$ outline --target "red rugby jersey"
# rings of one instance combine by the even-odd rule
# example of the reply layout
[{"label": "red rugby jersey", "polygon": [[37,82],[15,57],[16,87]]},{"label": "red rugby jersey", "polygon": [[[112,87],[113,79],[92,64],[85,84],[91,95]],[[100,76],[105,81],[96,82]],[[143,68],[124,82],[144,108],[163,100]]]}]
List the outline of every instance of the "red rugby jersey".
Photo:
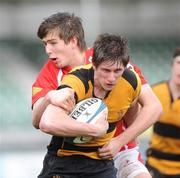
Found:
[{"label": "red rugby jersey", "polygon": [[[50,90],[55,90],[60,84],[63,76],[68,73],[71,69],[70,67],[58,68],[54,65],[53,61],[49,59],[43,67],[39,73],[35,81],[32,86],[32,105],[40,98],[45,96]],[[86,59],[85,63],[87,64],[91,62],[93,50],[92,48],[88,48],[86,52]]]}]

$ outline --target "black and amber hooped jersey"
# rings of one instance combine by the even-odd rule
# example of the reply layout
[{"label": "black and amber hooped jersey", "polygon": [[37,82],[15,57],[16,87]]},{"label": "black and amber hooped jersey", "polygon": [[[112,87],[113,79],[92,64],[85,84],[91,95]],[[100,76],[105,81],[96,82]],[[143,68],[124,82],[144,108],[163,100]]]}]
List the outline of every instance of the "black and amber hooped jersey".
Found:
[{"label": "black and amber hooped jersey", "polygon": [[147,152],[148,160],[148,164],[152,167],[158,169],[161,173],[169,175],[179,174],[180,176],[180,98],[176,99],[178,100],[173,100],[171,92],[169,88],[169,86],[168,81],[164,81],[153,86],[153,90],[159,99],[161,103],[163,108],[163,112],[158,122],[154,124],[150,147]]},{"label": "black and amber hooped jersey", "polygon": [[[85,144],[78,144],[72,145],[63,141],[61,149],[57,149],[57,156],[82,155],[87,156],[96,159],[100,159],[97,154],[97,149],[102,146],[106,143],[113,137],[115,130],[115,126],[117,122],[121,119],[130,106],[133,101],[137,98],[140,92],[141,87],[141,83],[139,78],[136,73],[130,70],[126,69],[116,85],[109,93],[103,101],[107,105],[108,109],[108,113],[109,129],[107,133],[101,138],[97,138]],[[93,93],[94,83],[93,78],[94,80],[94,71],[91,63],[90,65],[83,66],[76,68],[70,73],[63,78],[62,85],[58,88],[65,87],[69,87],[73,88],[76,94],[77,98],[77,102],[90,97],[94,97]],[[52,144],[48,147],[52,150],[53,146]]]}]

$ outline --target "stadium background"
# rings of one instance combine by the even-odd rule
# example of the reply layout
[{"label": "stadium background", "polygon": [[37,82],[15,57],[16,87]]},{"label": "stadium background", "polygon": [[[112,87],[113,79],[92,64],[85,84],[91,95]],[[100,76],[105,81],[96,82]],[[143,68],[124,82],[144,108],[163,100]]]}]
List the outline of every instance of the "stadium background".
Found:
[{"label": "stadium background", "polygon": [[[58,11],[64,11],[73,12],[82,18],[85,31],[86,39],[88,46],[92,46],[93,42],[98,34],[106,32],[115,33],[119,33],[127,37],[129,41],[133,61],[140,66],[144,75],[151,85],[163,79],[168,79],[170,72],[170,61],[172,53],[175,47],[180,46],[180,1],[176,0],[150,0],[78,0],[0,0],[0,20],[1,24],[0,33],[0,101],[1,105],[0,114],[0,178],[30,178],[35,177],[39,173],[42,166],[42,162],[50,137],[33,128],[31,124],[31,86],[38,72],[47,58],[42,45],[36,36],[36,32],[39,25],[43,18]],[[141,150],[145,158],[144,152],[147,146],[150,131],[140,137],[140,142]]]}]

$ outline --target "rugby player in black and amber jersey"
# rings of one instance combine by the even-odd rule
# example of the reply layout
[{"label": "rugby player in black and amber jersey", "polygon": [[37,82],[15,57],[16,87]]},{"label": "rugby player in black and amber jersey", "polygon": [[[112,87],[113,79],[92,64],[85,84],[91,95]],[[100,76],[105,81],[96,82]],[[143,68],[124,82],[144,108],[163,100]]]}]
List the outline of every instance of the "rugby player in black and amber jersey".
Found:
[{"label": "rugby player in black and amber jersey", "polygon": [[[38,34],[39,38],[43,41],[47,53],[49,57],[49,59],[40,72],[37,77],[33,85],[32,91],[33,91],[32,97],[33,115],[33,123],[34,127],[39,128],[39,124],[41,116],[45,109],[49,103],[49,101],[46,94],[50,91],[56,89],[59,85],[63,77],[71,68],[91,61],[93,49],[86,49],[86,46],[84,46],[84,37],[82,34],[79,36],[76,35],[84,30],[81,29],[82,26],[78,18],[70,14],[66,13],[58,13],[51,16],[44,21],[40,26]],[[141,158],[138,148],[135,141],[133,141],[121,148],[120,155],[126,154],[127,160],[131,160],[131,166],[133,163],[135,168],[129,169],[128,175],[133,173],[135,176],[143,174],[147,171],[143,164],[139,161]],[[148,109],[149,112],[158,115],[159,111],[160,111],[158,103],[151,90],[149,86],[144,79],[140,71],[137,67],[133,65],[133,67],[139,75],[141,79],[141,83],[143,84],[141,92],[139,97],[142,99],[142,111]],[[68,38],[66,36],[61,34],[61,32],[69,30],[68,29],[77,20],[79,27],[75,29],[71,28],[72,31],[78,31],[78,33],[74,33],[71,37],[70,33],[65,35],[69,35],[69,41],[65,40]],[[126,129],[125,125],[119,121],[117,128],[116,134],[122,133],[124,129]],[[62,55],[62,45],[70,47],[66,55]],[[127,170],[124,170],[124,166],[117,166],[119,172],[127,172]],[[70,19],[72,20],[72,24],[68,24],[64,23]],[[77,62],[71,66],[72,62],[69,62],[72,60]],[[149,121],[151,117],[151,113],[147,117]],[[128,163],[125,159],[123,164]],[[52,141],[56,140],[54,135]],[[63,45],[62,41],[67,41]],[[132,68],[132,65],[128,64],[128,66]],[[59,29],[57,30],[56,26],[59,26]],[[66,63],[62,63],[65,59]],[[116,157],[115,164],[118,159]],[[47,24],[50,27],[46,27]],[[46,30],[46,33],[42,30]],[[62,35],[60,39],[60,34]],[[51,29],[50,26],[51,23]],[[74,47],[77,46],[77,48]],[[57,144],[58,147],[58,141]],[[148,178],[148,172],[147,175]]]}]

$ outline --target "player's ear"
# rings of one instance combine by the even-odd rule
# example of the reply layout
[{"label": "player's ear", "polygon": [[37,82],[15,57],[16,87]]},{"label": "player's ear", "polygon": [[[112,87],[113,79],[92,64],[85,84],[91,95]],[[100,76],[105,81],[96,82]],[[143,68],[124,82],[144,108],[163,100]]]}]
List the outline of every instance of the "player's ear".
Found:
[{"label": "player's ear", "polygon": [[70,43],[73,48],[77,46],[78,45],[78,41],[76,37],[72,37],[70,41]]},{"label": "player's ear", "polygon": [[97,68],[92,62],[92,66],[94,70]]}]

